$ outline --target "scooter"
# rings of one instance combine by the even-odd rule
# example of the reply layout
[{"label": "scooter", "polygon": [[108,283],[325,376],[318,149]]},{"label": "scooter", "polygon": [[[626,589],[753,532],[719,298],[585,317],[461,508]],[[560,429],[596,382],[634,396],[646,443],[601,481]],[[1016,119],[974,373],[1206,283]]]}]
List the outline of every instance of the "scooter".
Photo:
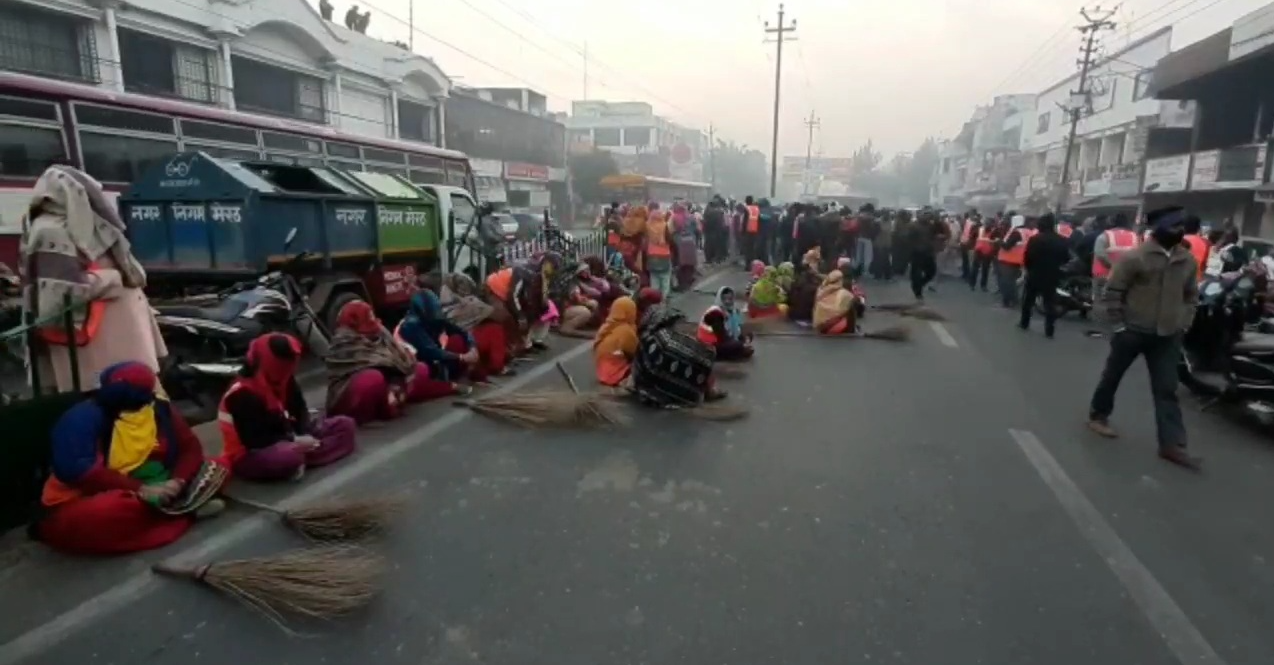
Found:
[{"label": "scooter", "polygon": [[[302,251],[280,270],[273,271],[252,282],[239,283],[220,293],[186,299],[177,303],[161,303],[153,306],[159,327],[169,351],[161,366],[160,379],[170,397],[193,425],[214,419],[219,399],[231,382],[239,375],[251,341],[260,335],[272,332],[296,333],[311,352],[321,357],[328,352],[329,338],[309,304],[302,286],[287,270],[308,255]],[[285,241],[285,251],[294,240],[297,230],[293,227]]]},{"label": "scooter", "polygon": [[1191,392],[1205,400],[1204,410],[1220,403],[1238,404],[1266,425],[1274,425],[1274,335],[1246,330],[1256,288],[1253,278],[1244,272],[1206,277],[1200,284],[1200,300],[1191,326],[1184,338],[1183,351],[1178,366],[1179,379]]}]

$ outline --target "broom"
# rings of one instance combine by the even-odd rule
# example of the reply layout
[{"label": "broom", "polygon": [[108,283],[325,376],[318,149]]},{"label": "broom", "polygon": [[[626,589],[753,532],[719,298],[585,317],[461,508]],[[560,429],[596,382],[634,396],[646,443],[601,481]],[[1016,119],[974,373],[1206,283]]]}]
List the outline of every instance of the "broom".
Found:
[{"label": "broom", "polygon": [[234,560],[198,565],[184,565],[162,562],[152,565],[152,571],[159,575],[190,580],[225,594],[261,614],[290,635],[296,634],[287,624],[288,617],[328,620],[343,616],[367,605],[377,594],[386,566],[382,558],[359,548],[347,547],[322,547],[294,551],[269,557]]},{"label": "broom", "polygon": [[705,420],[719,422],[726,422],[740,420],[748,416],[750,411],[745,405],[722,401],[720,402],[706,403],[684,410],[684,412],[694,417]]},{"label": "broom", "polygon": [[874,305],[870,308],[881,311],[892,312],[904,317],[915,318],[919,320],[932,321],[946,321],[947,319],[944,315],[923,305],[918,305],[899,303],[890,304]]},{"label": "broom", "polygon": [[360,540],[378,535],[386,531],[392,519],[403,511],[409,500],[405,492],[375,498],[352,500],[331,499],[318,502],[293,510],[285,510],[266,504],[228,495],[222,496],[232,503],[253,509],[278,515],[287,526],[313,541],[347,541]]},{"label": "broom", "polygon": [[625,424],[627,420],[611,401],[599,395],[587,395],[556,391],[543,391],[535,393],[516,395],[495,395],[478,399],[457,401],[455,406],[467,408],[481,415],[522,427],[533,429],[556,428],[593,428]]},{"label": "broom", "polygon": [[560,361],[555,363],[556,368],[567,384],[573,395],[580,399],[577,405],[579,419],[586,421],[600,416],[608,420],[608,424],[627,424],[628,420],[627,416],[619,412],[607,395],[597,393],[586,396],[582,395],[573,377]]},{"label": "broom", "polygon": [[764,333],[764,336],[779,337],[810,337],[822,339],[858,339],[862,338],[892,341],[910,341],[911,332],[910,328],[904,325],[897,325],[875,330],[870,330],[852,334],[846,334],[826,335],[809,332],[787,331],[773,331]]}]

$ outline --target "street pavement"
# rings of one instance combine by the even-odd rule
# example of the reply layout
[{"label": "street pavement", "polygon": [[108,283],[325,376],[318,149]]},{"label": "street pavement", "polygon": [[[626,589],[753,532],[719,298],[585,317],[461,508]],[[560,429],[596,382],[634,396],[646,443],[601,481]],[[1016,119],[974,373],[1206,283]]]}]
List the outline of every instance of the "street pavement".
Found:
[{"label": "street pavement", "polygon": [[[291,638],[257,616],[194,585],[145,577],[144,561],[65,564],[65,575],[109,565],[119,580],[75,602],[0,579],[5,614],[0,663],[183,665],[196,662],[284,665],[326,663],[429,664],[850,663],[1116,665],[1187,663],[1274,664],[1274,535],[1266,509],[1274,503],[1274,448],[1268,435],[1223,413],[1203,413],[1184,397],[1194,451],[1207,459],[1203,475],[1181,470],[1156,459],[1147,380],[1139,367],[1127,376],[1113,421],[1124,434],[1117,442],[1098,439],[1083,428],[1087,401],[1104,356],[1105,342],[1082,337],[1083,324],[1064,322],[1055,341],[1015,329],[1013,316],[951,280],[942,282],[928,300],[951,320],[936,324],[914,321],[911,343],[817,338],[763,338],[746,377],[722,385],[753,409],[747,421],[718,423],[632,407],[636,425],[615,431],[550,433],[521,431],[436,404],[386,428],[366,431],[357,457],[309,486],[353,496],[405,487],[415,499],[396,530],[375,546],[393,563],[385,593],[366,613],[326,625],[299,624],[313,637]],[[232,516],[206,525],[163,556],[224,558],[270,554],[303,544],[276,525]],[[582,386],[592,382],[589,355],[581,349],[564,362]],[[903,285],[866,284],[873,303],[904,300]],[[534,387],[561,387],[555,371],[522,378]],[[694,294],[680,304],[696,315],[710,298]],[[15,593],[31,594],[27,613],[13,613]],[[870,313],[868,327],[898,323],[893,315]]]}]

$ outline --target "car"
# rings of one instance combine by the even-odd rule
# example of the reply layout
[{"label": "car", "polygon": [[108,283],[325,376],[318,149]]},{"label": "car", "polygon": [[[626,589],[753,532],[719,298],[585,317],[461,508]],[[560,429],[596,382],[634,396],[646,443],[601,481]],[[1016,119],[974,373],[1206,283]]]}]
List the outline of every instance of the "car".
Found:
[{"label": "car", "polygon": [[499,228],[501,234],[506,242],[521,239],[519,220],[514,215],[506,213],[492,213],[488,217],[495,228]]},{"label": "car", "polygon": [[544,218],[542,214],[527,213],[520,212],[511,214],[517,221],[519,227],[517,233],[519,239],[528,240],[533,238],[540,232],[544,225]]}]

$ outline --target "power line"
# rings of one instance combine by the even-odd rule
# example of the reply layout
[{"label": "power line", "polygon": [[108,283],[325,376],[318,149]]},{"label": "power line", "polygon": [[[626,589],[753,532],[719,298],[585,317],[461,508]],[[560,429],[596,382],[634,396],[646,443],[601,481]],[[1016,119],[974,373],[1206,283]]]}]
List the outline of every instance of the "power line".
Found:
[{"label": "power line", "polygon": [[780,2],[777,14],[777,27],[770,27],[768,21],[763,25],[766,35],[775,35],[776,51],[775,85],[772,136],[771,172],[770,181],[770,198],[776,197],[778,158],[778,140],[780,109],[782,64],[783,45],[787,34],[796,31],[796,22],[794,18],[790,24],[785,23],[785,6]]}]

